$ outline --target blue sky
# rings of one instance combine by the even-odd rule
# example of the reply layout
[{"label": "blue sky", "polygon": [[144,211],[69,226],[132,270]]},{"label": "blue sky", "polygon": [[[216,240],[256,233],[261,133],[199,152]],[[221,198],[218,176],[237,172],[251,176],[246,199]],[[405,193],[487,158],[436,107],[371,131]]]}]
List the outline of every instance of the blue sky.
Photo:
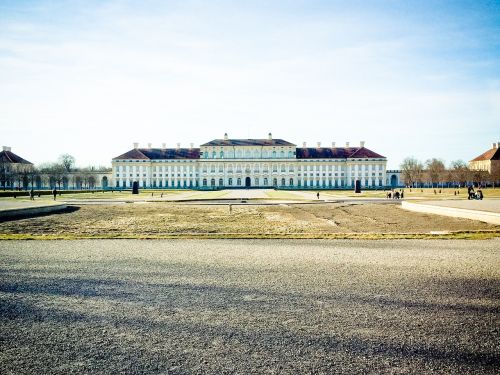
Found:
[{"label": "blue sky", "polygon": [[500,139],[500,1],[240,1],[0,1],[0,144],[11,146],[14,152],[36,163],[53,160],[63,153],[74,154],[79,165],[98,164],[109,165],[111,158],[129,150],[133,142],[174,145],[200,144],[227,133],[234,138],[265,138],[268,132],[297,144],[357,144],[363,139],[369,148],[388,157],[390,168],[397,168],[404,157],[411,155],[423,160],[434,157],[450,160],[474,158]]}]

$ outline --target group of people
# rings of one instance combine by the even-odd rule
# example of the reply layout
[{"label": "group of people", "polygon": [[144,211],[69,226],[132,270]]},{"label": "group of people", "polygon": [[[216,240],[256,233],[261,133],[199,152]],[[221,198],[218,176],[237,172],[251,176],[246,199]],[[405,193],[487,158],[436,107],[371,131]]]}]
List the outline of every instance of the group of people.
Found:
[{"label": "group of people", "polygon": [[388,199],[403,199],[404,197],[404,190],[400,189],[400,191],[391,191],[387,192],[386,197]]},{"label": "group of people", "polygon": [[482,200],[483,198],[483,193],[480,187],[478,187],[477,191],[474,191],[474,187],[473,186],[469,186],[468,189],[468,198],[469,200],[474,199]]},{"label": "group of people", "polygon": [[[29,192],[30,201],[35,199],[35,192],[33,188],[31,188]],[[56,188],[54,187],[53,191],[52,189],[53,200],[57,200],[56,199],[58,192]],[[38,192],[38,197],[40,197],[40,192]]]}]

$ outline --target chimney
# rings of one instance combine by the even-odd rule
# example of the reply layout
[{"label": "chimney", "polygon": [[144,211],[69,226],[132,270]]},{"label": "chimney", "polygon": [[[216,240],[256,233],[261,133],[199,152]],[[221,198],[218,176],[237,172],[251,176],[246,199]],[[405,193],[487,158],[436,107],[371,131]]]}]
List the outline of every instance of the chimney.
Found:
[{"label": "chimney", "polygon": [[180,149],[181,144],[179,143],[175,144],[177,145],[177,149]]},{"label": "chimney", "polygon": [[3,146],[3,151],[11,151],[11,147],[5,146]]},{"label": "chimney", "polygon": [[152,143],[148,143],[148,148],[151,149],[152,145]]},{"label": "chimney", "polygon": [[321,146],[321,142],[317,142],[317,148],[320,148]]},{"label": "chimney", "polygon": [[272,140],[272,133],[268,133],[268,139],[271,140]]},{"label": "chimney", "polygon": [[224,140],[228,140],[228,135],[226,132],[224,135]]},{"label": "chimney", "polygon": [[365,145],[365,141],[361,141],[360,143],[360,147],[363,148]]},{"label": "chimney", "polygon": [[166,143],[162,143],[162,149],[166,149]]},{"label": "chimney", "polygon": [[307,146],[306,142],[303,142],[303,148],[306,148]]},{"label": "chimney", "polygon": [[336,147],[336,143],[334,142],[332,142],[332,148],[335,148]]},{"label": "chimney", "polygon": [[134,149],[138,149],[139,147],[139,143],[135,142],[133,144]]},{"label": "chimney", "polygon": [[499,143],[492,143],[492,147],[493,149],[497,149],[499,145]]},{"label": "chimney", "polygon": [[346,146],[344,147],[349,148],[349,142],[346,142]]},{"label": "chimney", "polygon": [[191,150],[194,146],[194,143],[190,143],[190,148]]}]

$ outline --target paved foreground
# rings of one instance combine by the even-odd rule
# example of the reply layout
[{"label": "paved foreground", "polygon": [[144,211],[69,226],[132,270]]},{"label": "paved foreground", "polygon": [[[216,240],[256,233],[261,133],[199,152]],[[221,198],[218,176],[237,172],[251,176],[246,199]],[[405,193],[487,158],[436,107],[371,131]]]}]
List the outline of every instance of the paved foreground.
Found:
[{"label": "paved foreground", "polygon": [[277,373],[496,373],[500,358],[499,340],[500,284],[500,239],[484,241],[371,241],[175,240],[152,241],[118,240],[0,242],[0,373],[170,373],[174,374]]}]

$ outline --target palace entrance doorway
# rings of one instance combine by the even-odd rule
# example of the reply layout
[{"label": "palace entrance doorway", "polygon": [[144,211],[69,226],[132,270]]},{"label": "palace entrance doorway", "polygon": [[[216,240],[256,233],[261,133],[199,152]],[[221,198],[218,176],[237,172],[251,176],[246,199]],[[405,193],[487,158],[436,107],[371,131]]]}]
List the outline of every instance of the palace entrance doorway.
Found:
[{"label": "palace entrance doorway", "polygon": [[250,177],[246,177],[245,180],[245,187],[250,187],[251,185],[251,181]]}]

